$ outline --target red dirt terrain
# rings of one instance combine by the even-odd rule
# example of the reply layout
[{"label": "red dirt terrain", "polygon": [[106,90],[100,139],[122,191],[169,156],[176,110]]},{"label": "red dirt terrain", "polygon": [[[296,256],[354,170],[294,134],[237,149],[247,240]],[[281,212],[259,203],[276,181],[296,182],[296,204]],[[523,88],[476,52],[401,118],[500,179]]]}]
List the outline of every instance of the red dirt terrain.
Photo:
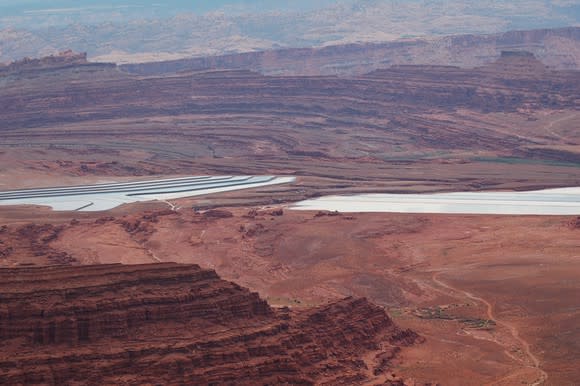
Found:
[{"label": "red dirt terrain", "polygon": [[38,229],[60,229],[57,237],[43,242],[46,255],[39,255],[29,246],[38,243],[38,233],[29,233],[28,241],[21,235],[36,211],[23,209],[6,212],[3,222],[8,224],[0,236],[1,245],[13,249],[0,262],[5,267],[54,264],[50,255],[74,256],[73,265],[110,263],[141,264],[160,262],[194,263],[219,272],[221,276],[255,290],[273,306],[302,310],[338,301],[347,296],[364,297],[386,309],[398,326],[418,332],[425,340],[422,344],[403,349],[391,365],[391,370],[409,384],[438,383],[456,385],[509,385],[520,384],[573,385],[580,375],[576,365],[580,359],[577,328],[580,316],[577,300],[580,290],[578,283],[580,239],[575,218],[530,216],[470,216],[379,214],[352,214],[294,212],[275,207],[267,209],[233,208],[195,212],[184,203],[178,212],[133,206],[115,210],[105,217],[97,213],[74,214],[46,212],[46,224]]},{"label": "red dirt terrain", "polygon": [[256,294],[219,278],[215,272],[190,265],[157,264],[131,266],[111,265],[4,269],[0,271],[0,339],[3,347],[0,357],[0,378],[3,384],[161,384],[328,384],[369,384],[402,385],[402,380],[389,369],[402,347],[411,346],[421,340],[414,332],[397,328],[383,310],[363,299],[349,298],[311,309],[272,308]]}]

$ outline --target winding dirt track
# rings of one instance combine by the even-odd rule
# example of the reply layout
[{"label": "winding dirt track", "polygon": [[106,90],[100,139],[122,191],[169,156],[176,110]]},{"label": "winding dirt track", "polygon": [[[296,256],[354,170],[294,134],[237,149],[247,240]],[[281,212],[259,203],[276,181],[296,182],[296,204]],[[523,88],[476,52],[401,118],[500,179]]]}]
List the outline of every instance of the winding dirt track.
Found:
[{"label": "winding dirt track", "polygon": [[[522,350],[525,355],[524,359],[518,358],[511,354],[508,347],[505,348],[506,355],[522,363],[523,367],[535,369],[539,374],[539,378],[531,386],[544,385],[548,378],[548,374],[540,367],[540,361],[531,350],[528,342],[519,336],[519,332],[516,327],[509,323],[498,319],[494,314],[493,309],[493,305],[488,301],[471,293],[455,287],[448,284],[439,279],[439,276],[446,271],[437,271],[432,275],[432,279],[436,284],[453,292],[462,294],[469,299],[479,302],[485,305],[486,309],[486,318],[493,321],[499,326],[506,328],[512,336],[520,345]],[[511,378],[516,374],[511,374],[508,376],[490,383],[490,385],[498,385],[509,378]],[[490,340],[505,347],[505,344],[495,338]]]},{"label": "winding dirt track", "polygon": [[577,117],[577,113],[575,112],[573,113],[565,116],[555,120],[551,122],[547,125],[545,129],[548,134],[560,139],[565,139],[563,140],[569,141],[569,138],[568,138],[561,134],[554,131],[554,126],[555,126],[563,122]]}]

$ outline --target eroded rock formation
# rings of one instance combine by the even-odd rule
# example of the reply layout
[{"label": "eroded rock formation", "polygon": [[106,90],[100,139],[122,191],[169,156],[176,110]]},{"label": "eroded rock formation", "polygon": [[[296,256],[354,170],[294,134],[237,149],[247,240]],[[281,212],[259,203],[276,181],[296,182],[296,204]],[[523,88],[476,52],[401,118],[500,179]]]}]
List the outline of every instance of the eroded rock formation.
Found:
[{"label": "eroded rock formation", "polygon": [[[466,149],[513,151],[519,147],[536,144],[537,140],[526,140],[525,133],[515,136],[495,132],[491,127],[472,129],[444,120],[432,119],[425,114],[449,114],[461,109],[470,109],[480,113],[514,112],[544,108],[566,110],[579,108],[580,71],[550,71],[534,57],[508,55],[489,65],[474,69],[445,66],[395,66],[356,78],[342,79],[331,77],[268,77],[248,71],[224,71],[182,74],[174,76],[141,78],[125,74],[111,67],[91,67],[86,65],[47,76],[13,79],[0,92],[0,127],[5,142],[28,140],[71,140],[75,138],[132,136],[143,142],[149,136],[178,138],[196,156],[219,158],[251,153],[258,156],[283,156],[323,159],[380,155],[397,145],[417,144],[423,149]],[[353,145],[334,154],[327,142],[338,134],[350,136],[349,141],[356,144],[372,136],[380,136],[373,143],[384,148],[353,152]],[[53,127],[106,119],[137,119],[145,120],[134,127],[124,127],[120,130],[99,126],[97,130],[86,125],[74,129]],[[165,127],[162,121],[151,126],[147,117],[184,116],[184,123]],[[458,135],[462,130],[471,130],[468,135]],[[134,141],[123,146],[135,146]],[[180,154],[177,148],[171,153]]]},{"label": "eroded rock formation", "polygon": [[272,308],[257,295],[233,283],[221,280],[214,271],[202,269],[196,265],[159,264],[130,266],[114,265],[0,269],[0,379],[9,384],[141,384],[150,382],[168,384],[356,384],[371,380],[396,383],[401,381],[387,372],[391,362],[403,346],[411,345],[421,339],[413,332],[400,330],[383,311],[366,300],[349,298],[317,308],[297,310]]},{"label": "eroded rock formation", "polygon": [[72,66],[89,65],[86,53],[76,53],[69,50],[53,55],[41,58],[26,58],[11,63],[7,65],[0,65],[0,76],[3,75],[19,73],[26,71],[63,68]]},{"label": "eroded rock formation", "polygon": [[573,218],[575,219],[570,220],[568,224],[570,228],[575,230],[580,229],[580,217]]}]

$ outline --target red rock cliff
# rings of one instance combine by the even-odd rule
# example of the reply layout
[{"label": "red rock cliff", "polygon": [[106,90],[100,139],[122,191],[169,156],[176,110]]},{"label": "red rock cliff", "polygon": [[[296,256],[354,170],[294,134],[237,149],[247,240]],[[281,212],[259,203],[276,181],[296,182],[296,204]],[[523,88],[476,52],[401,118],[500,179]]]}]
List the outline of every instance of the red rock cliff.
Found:
[{"label": "red rock cliff", "polygon": [[166,384],[354,384],[369,381],[385,371],[402,346],[413,344],[418,338],[415,333],[398,329],[381,308],[373,305],[364,299],[348,299],[318,308],[297,311],[273,309],[257,295],[233,283],[221,280],[214,271],[174,264],[135,266],[107,265],[83,267],[49,267],[0,270],[0,343],[4,347],[0,354],[0,379],[7,384],[140,384],[150,382]]}]

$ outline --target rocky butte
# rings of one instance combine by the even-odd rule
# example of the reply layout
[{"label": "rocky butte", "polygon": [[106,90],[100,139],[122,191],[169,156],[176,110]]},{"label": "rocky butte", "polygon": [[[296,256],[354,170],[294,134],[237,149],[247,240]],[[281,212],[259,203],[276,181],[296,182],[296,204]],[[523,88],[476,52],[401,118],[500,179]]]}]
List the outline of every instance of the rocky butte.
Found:
[{"label": "rocky butte", "polygon": [[0,64],[0,75],[5,76],[9,74],[19,74],[23,72],[30,71],[48,69],[60,69],[68,67],[75,67],[89,64],[86,53],[75,53],[69,50],[61,52],[57,55],[53,55],[41,58],[26,58],[7,64]]}]

